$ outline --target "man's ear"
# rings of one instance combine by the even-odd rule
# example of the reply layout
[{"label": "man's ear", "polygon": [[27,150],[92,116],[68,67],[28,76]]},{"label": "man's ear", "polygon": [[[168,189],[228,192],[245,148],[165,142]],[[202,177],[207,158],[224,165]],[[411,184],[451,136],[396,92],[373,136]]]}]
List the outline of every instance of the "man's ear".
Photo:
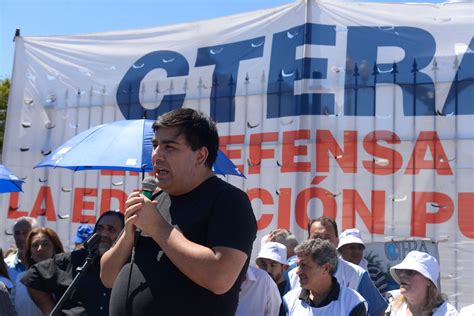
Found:
[{"label": "man's ear", "polygon": [[197,159],[196,163],[199,165],[204,165],[206,161],[209,154],[208,148],[204,146],[196,150],[196,155]]},{"label": "man's ear", "polygon": [[324,271],[327,271],[328,274],[331,274],[331,267],[330,263],[325,263],[323,266]]}]

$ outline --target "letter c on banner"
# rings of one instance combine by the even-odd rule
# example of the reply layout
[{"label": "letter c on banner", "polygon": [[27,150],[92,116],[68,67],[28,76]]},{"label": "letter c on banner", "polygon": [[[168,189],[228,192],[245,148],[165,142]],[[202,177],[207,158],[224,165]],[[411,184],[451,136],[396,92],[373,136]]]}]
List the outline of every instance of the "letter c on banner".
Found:
[{"label": "letter c on banner", "polygon": [[146,110],[140,102],[139,94],[141,82],[146,75],[151,71],[155,69],[164,69],[167,74],[167,78],[172,77],[187,76],[189,73],[189,65],[184,56],[176,52],[163,50],[152,52],[138,59],[129,69],[121,81],[118,88],[116,97],[119,108],[121,112],[126,119],[142,119],[144,116],[144,111],[147,111],[147,117],[155,119],[159,115],[174,109],[181,108],[186,94],[165,95],[158,107],[152,110]]},{"label": "letter c on banner", "polygon": [[[251,202],[255,199],[256,199],[260,200],[263,205],[273,205],[274,201],[272,195],[266,190],[262,188],[252,188],[248,190],[247,189],[247,194]],[[269,226],[273,220],[274,214],[262,213],[260,218],[257,221],[258,230],[262,230]]]}]

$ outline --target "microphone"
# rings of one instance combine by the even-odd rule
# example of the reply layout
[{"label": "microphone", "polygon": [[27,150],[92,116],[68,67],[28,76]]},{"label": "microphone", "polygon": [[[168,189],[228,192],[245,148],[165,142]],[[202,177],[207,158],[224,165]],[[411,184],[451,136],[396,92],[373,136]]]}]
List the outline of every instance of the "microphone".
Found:
[{"label": "microphone", "polygon": [[152,200],[153,196],[153,192],[154,192],[158,184],[158,182],[155,177],[147,177],[142,180],[142,194],[148,198],[148,199]]},{"label": "microphone", "polygon": [[101,237],[98,233],[94,233],[84,242],[83,247],[93,254],[97,250]]},{"label": "microphone", "polygon": [[[153,194],[157,187],[158,183],[157,179],[154,177],[149,176],[149,177],[144,178],[142,181],[142,190],[141,194],[148,198],[149,200],[153,200],[163,191],[159,191],[157,194]],[[137,244],[138,240],[138,239],[140,235],[145,236],[141,231],[137,229],[135,233],[134,240],[134,249]]]}]

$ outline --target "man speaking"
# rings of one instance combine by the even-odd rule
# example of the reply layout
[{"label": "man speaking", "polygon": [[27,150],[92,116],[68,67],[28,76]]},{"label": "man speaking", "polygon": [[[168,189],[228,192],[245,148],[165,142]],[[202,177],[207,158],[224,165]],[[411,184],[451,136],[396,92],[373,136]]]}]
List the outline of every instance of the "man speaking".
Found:
[{"label": "man speaking", "polygon": [[[216,126],[206,115],[191,109],[177,109],[160,116],[153,126],[154,132],[152,160],[159,188],[169,195],[171,202],[169,210],[159,209],[157,201],[152,201],[138,192],[132,193],[126,201],[126,224],[124,232],[117,242],[101,259],[101,278],[104,285],[112,288],[110,315],[234,315],[237,307],[239,290],[248,265],[253,242],[256,236],[256,222],[250,202],[245,193],[215,176],[212,171],[212,166],[216,160],[219,142]],[[138,228],[143,234],[135,244],[134,265],[128,264],[134,245],[134,235]]]}]

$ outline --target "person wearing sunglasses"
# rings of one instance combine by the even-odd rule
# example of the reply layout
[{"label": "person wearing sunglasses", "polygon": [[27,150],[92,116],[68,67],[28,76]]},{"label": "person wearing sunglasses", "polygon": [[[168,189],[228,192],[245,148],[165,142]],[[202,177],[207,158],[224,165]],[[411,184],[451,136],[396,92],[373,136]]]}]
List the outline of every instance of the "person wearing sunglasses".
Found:
[{"label": "person wearing sunglasses", "polygon": [[390,268],[390,273],[396,282],[401,286],[398,295],[395,295],[391,301],[385,315],[389,316],[414,315],[420,315],[447,316],[458,315],[455,307],[448,303],[445,295],[441,293],[438,281],[440,269],[438,261],[432,256],[426,253],[418,251],[411,251],[401,263]]}]

